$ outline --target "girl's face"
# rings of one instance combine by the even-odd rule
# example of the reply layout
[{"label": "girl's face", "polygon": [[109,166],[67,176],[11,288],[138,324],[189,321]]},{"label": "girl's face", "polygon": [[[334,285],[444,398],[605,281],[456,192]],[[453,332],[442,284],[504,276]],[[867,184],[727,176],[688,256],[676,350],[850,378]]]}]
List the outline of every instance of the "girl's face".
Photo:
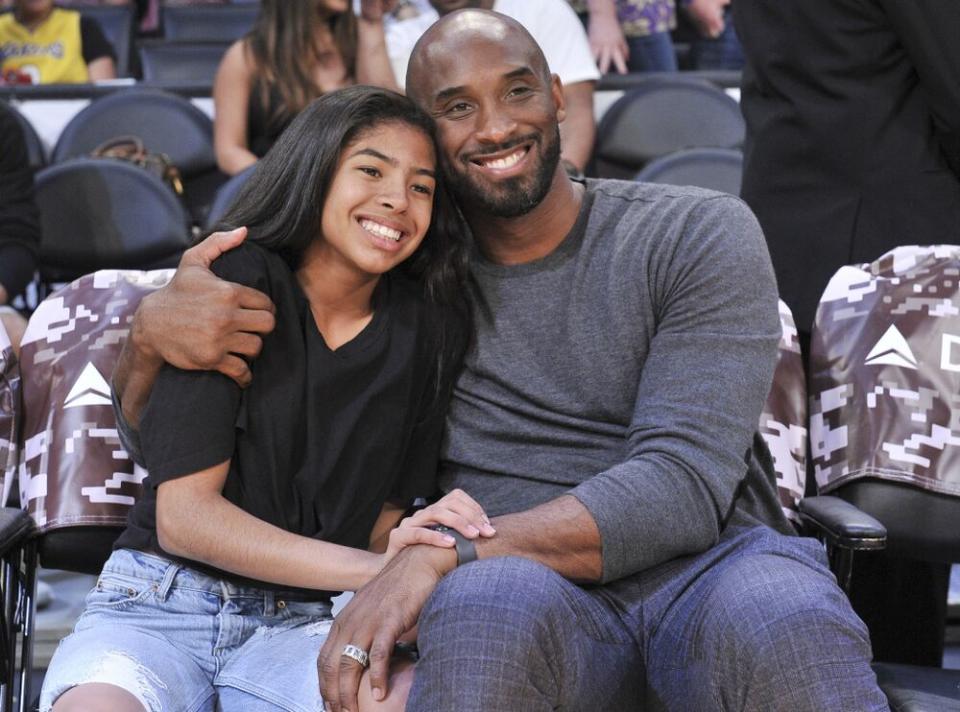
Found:
[{"label": "girl's face", "polygon": [[352,270],[365,275],[379,275],[391,269],[410,256],[422,242],[430,223],[435,187],[435,155],[432,140],[419,129],[397,121],[374,126],[363,132],[342,151],[324,206],[321,224],[322,251]]}]

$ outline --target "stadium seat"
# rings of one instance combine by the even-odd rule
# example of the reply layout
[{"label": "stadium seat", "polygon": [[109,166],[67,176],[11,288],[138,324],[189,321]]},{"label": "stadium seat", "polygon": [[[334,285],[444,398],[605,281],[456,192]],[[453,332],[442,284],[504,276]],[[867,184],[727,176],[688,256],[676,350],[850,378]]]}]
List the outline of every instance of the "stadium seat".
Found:
[{"label": "stadium seat", "polygon": [[[11,638],[23,637],[20,680],[31,679],[32,657],[32,577],[37,561],[47,568],[98,574],[138,495],[147,472],[132,463],[120,446],[107,380],[125,339],[133,313],[144,295],[166,284],[174,270],[140,271],[104,270],[82,277],[43,301],[31,318],[22,342],[21,364],[23,412],[18,463],[21,501],[29,516],[31,539],[21,585],[25,597],[18,627],[11,628]],[[27,685],[20,709],[34,696]],[[15,677],[9,669],[5,681]]]},{"label": "stadium seat", "polygon": [[741,148],[744,139],[745,126],[738,103],[714,85],[681,77],[646,77],[638,87],[629,91],[612,105],[600,121],[590,174],[602,177],[631,179],[647,164],[656,158],[685,149],[701,147],[726,148]]},{"label": "stadium seat", "polygon": [[[0,506],[0,598],[0,702],[0,710],[6,712],[12,709],[17,650],[18,635],[23,629],[25,610],[23,599],[28,587],[32,592],[33,560],[26,561],[27,554],[33,554],[29,539],[34,529],[32,519],[18,507]],[[0,321],[0,474],[3,478],[3,504],[7,503],[7,495],[16,477],[18,448],[17,441],[21,416],[21,385],[19,363],[2,323]]]},{"label": "stadium seat", "polygon": [[[941,564],[960,563],[960,438],[956,424],[960,411],[956,396],[960,382],[960,297],[956,275],[960,273],[960,246],[899,247],[869,264],[843,267],[832,278],[820,303],[812,336],[810,367],[811,448],[818,491],[841,497],[882,522],[888,533],[887,549],[891,555]],[[960,672],[884,663],[875,665],[880,683],[895,710],[960,710]]]},{"label": "stadium seat", "polygon": [[226,213],[236,198],[245,182],[256,168],[256,163],[231,178],[221,186],[216,195],[205,220],[204,227],[208,231],[213,230],[217,223]]},{"label": "stadium seat", "polygon": [[165,42],[140,43],[139,51],[143,80],[147,82],[170,83],[194,83],[208,85],[212,84],[221,60],[230,43],[222,42]]},{"label": "stadium seat", "polygon": [[52,153],[52,162],[57,163],[73,157],[86,156],[105,141],[118,136],[134,135],[139,137],[149,151],[166,155],[179,170],[184,183],[184,199],[195,223],[200,223],[218,187],[226,178],[217,168],[213,147],[212,122],[208,116],[183,97],[156,89],[128,88],[99,98],[75,115],[65,127]]},{"label": "stadium seat", "polygon": [[136,19],[135,8],[131,4],[126,6],[108,5],[95,6],[87,5],[79,5],[73,8],[80,12],[82,16],[91,18],[97,21],[107,39],[113,46],[116,56],[117,77],[127,77],[132,76],[131,67],[133,40],[136,29]]},{"label": "stadium seat", "polygon": [[181,253],[190,243],[190,217],[174,192],[157,177],[131,163],[105,158],[82,158],[51,166],[36,175],[36,200],[41,216],[40,274],[46,285],[68,281],[80,275],[102,268],[150,268],[175,265]]},{"label": "stadium seat", "polygon": [[252,28],[259,12],[259,5],[190,5],[165,7],[162,14],[163,34],[166,40],[178,42],[232,42],[248,33]]},{"label": "stadium seat", "polygon": [[695,148],[680,151],[655,159],[648,164],[634,177],[638,181],[666,184],[697,186],[735,195],[739,195],[742,173],[743,156],[741,151],[735,149],[713,148]]},{"label": "stadium seat", "polygon": [[47,162],[45,149],[41,140],[35,129],[28,119],[21,113],[13,105],[8,103],[7,105],[16,118],[23,130],[28,156],[29,164],[32,169],[37,170],[45,166]]}]

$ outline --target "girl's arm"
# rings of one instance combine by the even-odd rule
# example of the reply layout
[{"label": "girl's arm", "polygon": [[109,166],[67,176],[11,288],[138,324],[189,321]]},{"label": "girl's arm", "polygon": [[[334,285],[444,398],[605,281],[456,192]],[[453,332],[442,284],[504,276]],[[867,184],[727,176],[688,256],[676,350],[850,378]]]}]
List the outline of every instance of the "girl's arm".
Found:
[{"label": "girl's arm", "polygon": [[357,17],[358,39],[355,80],[357,84],[365,84],[377,86],[395,91],[400,91],[388,56],[383,21],[383,17],[396,3],[392,0],[361,0],[361,14]]},{"label": "girl's arm", "polygon": [[229,460],[211,468],[160,483],[157,494],[157,534],[161,548],[170,554],[199,562],[249,578],[287,586],[323,590],[356,590],[377,574],[400,549],[415,542],[450,548],[455,544],[449,536],[424,528],[398,528],[391,530],[385,553],[379,554],[343,546],[291,533],[257,518],[225,499],[221,493],[229,470]]},{"label": "girl's arm", "polygon": [[219,168],[229,175],[235,175],[256,162],[257,158],[249,149],[247,141],[247,121],[252,80],[252,69],[246,53],[244,40],[238,40],[226,52],[216,74],[213,88],[214,110],[214,149]]}]

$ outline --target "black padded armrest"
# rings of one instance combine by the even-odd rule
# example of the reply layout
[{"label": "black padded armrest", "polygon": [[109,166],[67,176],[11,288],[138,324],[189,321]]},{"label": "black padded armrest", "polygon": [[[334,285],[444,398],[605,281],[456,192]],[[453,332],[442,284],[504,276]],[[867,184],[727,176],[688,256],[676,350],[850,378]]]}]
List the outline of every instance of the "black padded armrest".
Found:
[{"label": "black padded armrest", "polygon": [[876,550],[885,548],[887,532],[884,526],[877,520],[846,501],[834,496],[823,495],[803,498],[799,504],[801,523],[808,532],[822,538],[829,544],[851,550]]},{"label": "black padded armrest", "polygon": [[5,556],[11,549],[19,544],[33,532],[34,528],[33,520],[25,511],[18,508],[4,507],[0,509],[0,556]]}]

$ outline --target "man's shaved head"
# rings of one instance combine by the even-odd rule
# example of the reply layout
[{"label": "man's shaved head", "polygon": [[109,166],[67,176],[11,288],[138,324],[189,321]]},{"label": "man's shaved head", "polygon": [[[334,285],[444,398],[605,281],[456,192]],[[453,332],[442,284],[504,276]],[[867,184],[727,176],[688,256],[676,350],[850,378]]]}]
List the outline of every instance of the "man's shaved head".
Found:
[{"label": "man's shaved head", "polygon": [[523,27],[513,19],[486,10],[466,9],[448,14],[428,29],[414,48],[407,75],[406,89],[411,98],[433,116],[437,123],[441,163],[449,186],[466,212],[507,218],[527,214],[541,203],[557,176],[566,177],[559,165],[560,148],[559,121],[563,120],[565,108],[560,80],[550,73],[541,48]]},{"label": "man's shaved head", "polygon": [[525,56],[528,66],[539,74],[548,84],[551,76],[547,62],[539,45],[524,27],[514,19],[491,11],[476,9],[464,9],[443,16],[423,34],[412,51],[406,78],[406,91],[412,99],[423,106],[427,106],[434,93],[431,89],[431,79],[437,78],[437,70],[457,56],[459,51],[469,44],[479,43],[502,44],[520,50]]}]

